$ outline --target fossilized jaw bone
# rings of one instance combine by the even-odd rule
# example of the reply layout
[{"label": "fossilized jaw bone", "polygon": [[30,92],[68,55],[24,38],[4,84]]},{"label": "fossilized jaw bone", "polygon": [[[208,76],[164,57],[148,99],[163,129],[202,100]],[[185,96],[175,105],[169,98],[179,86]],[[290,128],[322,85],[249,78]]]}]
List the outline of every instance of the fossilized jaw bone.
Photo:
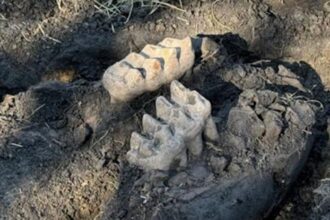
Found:
[{"label": "fossilized jaw bone", "polygon": [[171,84],[171,101],[167,100],[165,97],[161,96],[156,99],[156,114],[163,122],[158,121],[147,114],[143,116],[143,130],[150,138],[145,137],[134,132],[132,133],[131,142],[131,149],[127,154],[128,161],[132,164],[140,166],[146,170],[156,169],[163,170],[168,170],[175,161],[179,161],[181,166],[185,166],[187,162],[186,148],[193,156],[200,156],[203,148],[202,132],[208,129],[209,122],[214,124],[212,132],[218,133],[211,116],[211,105],[209,101],[195,91],[191,91],[175,80]]},{"label": "fossilized jaw bone", "polygon": [[146,45],[140,53],[131,53],[122,60],[109,67],[106,71],[103,76],[102,82],[104,86],[110,94],[113,102],[124,102],[129,101],[147,91],[155,91],[163,85],[181,77],[185,72],[192,68],[195,59],[195,55],[192,40],[192,38],[188,37],[182,40],[166,38],[157,45]]},{"label": "fossilized jaw bone", "polygon": [[172,164],[176,161],[178,161],[180,166],[186,166],[187,160],[187,156],[185,150],[184,143],[181,137],[174,135],[170,129],[168,125],[164,124],[147,114],[143,115],[143,128],[145,133],[152,138],[150,139],[135,132],[132,133],[130,142],[131,146],[131,150],[127,154],[127,158],[130,163],[137,165],[141,167],[146,170],[150,170],[154,169],[161,170],[169,170]]},{"label": "fossilized jaw bone", "polygon": [[211,115],[211,103],[197,92],[196,91],[192,91],[183,86],[182,84],[177,81],[173,81],[170,86],[171,94],[171,99],[179,105],[193,117],[200,120],[205,121],[204,134],[206,138],[212,141],[216,141],[220,138],[214,121]]}]

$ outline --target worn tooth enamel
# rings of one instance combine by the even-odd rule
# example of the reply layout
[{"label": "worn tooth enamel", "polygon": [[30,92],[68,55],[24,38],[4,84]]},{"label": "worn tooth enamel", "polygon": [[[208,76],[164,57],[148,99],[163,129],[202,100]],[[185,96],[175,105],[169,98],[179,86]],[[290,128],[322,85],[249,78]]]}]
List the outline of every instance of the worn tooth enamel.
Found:
[{"label": "worn tooth enamel", "polygon": [[192,118],[181,108],[172,104],[164,97],[161,96],[156,99],[156,108],[157,116],[174,128],[176,134],[182,136],[186,143],[188,148],[192,154],[198,156],[202,151],[203,144],[202,141],[201,134],[203,126],[203,120],[195,118],[197,119]]},{"label": "worn tooth enamel", "polygon": [[164,67],[163,68],[163,73],[165,78],[165,82],[163,83],[168,83],[177,78],[180,77],[180,69],[178,68],[179,64],[178,55],[178,51],[174,48],[166,48],[158,46],[152,45],[146,45],[141,52],[141,53],[145,55],[149,58],[158,58],[162,63]]},{"label": "worn tooth enamel", "polygon": [[166,38],[161,42],[159,44],[160,46],[167,47],[176,48],[178,51],[180,73],[183,74],[190,69],[191,69],[194,63],[195,59],[195,54],[192,42],[192,38],[191,37],[187,37],[181,40],[180,40],[172,38]]},{"label": "worn tooth enamel", "polygon": [[204,119],[204,120],[210,116],[211,112],[211,105],[209,101],[202,96],[197,92],[186,88],[179,82],[175,80],[171,83],[170,87],[171,95],[171,100],[172,100],[176,103],[181,106],[188,111],[195,117],[200,117]]},{"label": "worn tooth enamel", "polygon": [[112,93],[112,102],[119,101],[124,101],[128,99],[129,97],[127,93],[127,85],[125,78],[124,78],[127,73],[131,68],[127,63],[123,62],[119,62],[115,64],[108,68],[103,76],[103,82],[107,83],[103,83],[104,87],[108,90],[111,95]]},{"label": "worn tooth enamel", "polygon": [[[110,93],[112,102],[127,102],[147,91],[153,91],[158,89],[163,85],[169,83],[174,80],[178,79],[193,66],[195,58],[195,49],[193,44],[193,40],[191,37],[187,37],[181,40],[170,38],[165,39],[157,45],[146,45],[140,53],[130,53],[122,60],[109,67],[105,72],[103,76],[102,82],[104,86],[108,91]],[[140,82],[131,82],[137,80],[142,81],[142,78],[137,74],[136,69],[140,72],[143,77],[144,83]],[[131,78],[132,70],[134,73]]]},{"label": "worn tooth enamel", "polygon": [[142,121],[143,131],[151,135],[155,134],[156,132],[160,130],[164,127],[168,127],[169,126],[157,120],[150,115],[148,114],[144,114],[143,117]]},{"label": "worn tooth enamel", "polygon": [[131,65],[132,67],[136,68],[140,68],[143,64],[144,63],[146,58],[140,54],[133,52],[129,54],[124,58],[123,62],[124,61],[125,61]]},{"label": "worn tooth enamel", "polygon": [[168,170],[176,161],[181,166],[187,166],[187,157],[186,150],[188,149],[191,154],[195,156],[200,156],[203,148],[202,131],[206,133],[210,130],[216,133],[214,136],[218,135],[215,124],[211,116],[211,105],[209,101],[202,96],[197,91],[192,91],[186,88],[180,82],[173,81],[171,85],[171,101],[160,95],[156,100],[156,115],[162,122],[147,114],[144,115],[142,120],[143,132],[148,135],[151,139],[144,138],[143,136],[139,136],[135,133],[132,134],[131,143],[131,150],[127,153],[128,161],[132,164],[138,165],[145,170]]},{"label": "worn tooth enamel", "polygon": [[217,141],[219,137],[218,131],[217,130],[216,125],[211,115],[211,103],[197,92],[186,88],[179,82],[175,80],[171,84],[170,88],[171,92],[171,99],[191,114],[191,116],[199,119],[201,118],[204,122],[205,120],[204,134],[206,138],[212,141]]},{"label": "worn tooth enamel", "polygon": [[124,78],[127,83],[128,88],[130,88],[138,91],[133,91],[135,92],[139,92],[140,89],[141,91],[141,86],[143,86],[145,82],[143,75],[140,70],[136,69],[130,69],[127,73]]},{"label": "worn tooth enamel", "polygon": [[137,165],[141,167],[146,170],[169,170],[174,162],[178,161],[181,166],[186,166],[187,161],[184,143],[181,137],[173,134],[169,128],[169,126],[160,122],[153,118],[149,115],[143,115],[143,123],[144,131],[149,133],[149,135],[152,135],[152,139],[150,140],[140,135],[135,132],[132,133],[131,140],[131,150],[127,154],[127,158],[130,163]]},{"label": "worn tooth enamel", "polygon": [[138,133],[137,132],[133,132],[131,136],[131,141],[130,139],[131,147],[131,148],[136,150],[140,149],[140,146],[143,145],[147,145],[145,144],[151,141],[147,139]]},{"label": "worn tooth enamel", "polygon": [[164,75],[163,73],[163,69],[160,61],[157,59],[151,58],[153,59],[145,59],[145,61],[142,66],[142,68],[145,72],[146,82],[146,86],[148,91],[153,91],[158,89],[162,84],[161,82],[165,81]]}]

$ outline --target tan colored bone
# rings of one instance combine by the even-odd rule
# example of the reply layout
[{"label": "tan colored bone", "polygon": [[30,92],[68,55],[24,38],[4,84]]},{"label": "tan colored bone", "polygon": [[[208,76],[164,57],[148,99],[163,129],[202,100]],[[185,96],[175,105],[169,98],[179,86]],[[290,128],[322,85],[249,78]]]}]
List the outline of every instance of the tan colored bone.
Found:
[{"label": "tan colored bone", "polygon": [[203,123],[202,119],[193,118],[188,114],[181,108],[172,104],[165,97],[161,96],[156,99],[156,111],[157,116],[163,120],[171,126],[175,130],[175,134],[182,137],[186,143],[187,147],[192,154],[197,156],[201,154],[203,146],[202,138],[201,134],[203,127]]},{"label": "tan colored bone", "polygon": [[193,65],[195,60],[195,53],[191,37],[187,37],[181,40],[180,40],[172,38],[166,38],[161,42],[158,44],[163,47],[174,48],[178,51],[180,73],[182,74],[189,70]]},{"label": "tan colored bone", "polygon": [[188,70],[192,68],[194,62],[195,56],[193,47],[192,38],[188,37],[186,39],[180,40],[169,38],[164,39],[159,45],[146,45],[140,53],[131,53],[122,60],[109,67],[105,72],[103,76],[102,82],[104,86],[108,91],[110,93],[112,102],[127,102],[147,91],[155,91],[163,85],[181,77]]},{"label": "tan colored bone", "polygon": [[168,170],[177,160],[181,166],[187,166],[187,157],[186,150],[188,149],[191,154],[195,156],[200,156],[202,152],[203,148],[202,132],[207,133],[209,129],[216,133],[214,136],[218,135],[215,124],[212,119],[211,114],[211,103],[197,92],[189,90],[176,80],[171,83],[171,101],[160,95],[156,100],[156,114],[163,122],[158,121],[149,115],[145,114],[142,121],[143,131],[149,138],[133,132],[131,139],[131,149],[127,154],[128,162],[139,166],[146,170],[151,170],[155,169],[164,170]]},{"label": "tan colored bone", "polygon": [[146,45],[141,52],[141,53],[149,58],[156,58],[160,60],[161,63],[162,61],[163,67],[163,73],[165,77],[165,82],[162,83],[168,83],[175,79],[179,78],[181,74],[180,72],[178,55],[179,57],[178,51],[174,48],[166,48],[158,46],[152,45]]},{"label": "tan colored bone", "polygon": [[186,111],[190,113],[191,116],[197,119],[205,122],[204,133],[206,138],[212,141],[216,141],[220,138],[217,130],[216,125],[211,115],[211,103],[205,98],[195,91],[191,91],[191,90],[185,87],[179,82],[175,80],[171,84],[170,88],[171,92],[171,100],[172,100],[179,105]]},{"label": "tan colored bone", "polygon": [[183,140],[180,137],[173,134],[168,125],[164,124],[153,118],[149,115],[145,114],[143,117],[143,127],[144,131],[151,137],[150,139],[135,132],[132,133],[130,144],[132,149],[127,153],[127,158],[130,163],[137,165],[141,167],[146,170],[169,170],[175,161],[178,161],[180,166],[186,166],[187,162],[187,157]]}]

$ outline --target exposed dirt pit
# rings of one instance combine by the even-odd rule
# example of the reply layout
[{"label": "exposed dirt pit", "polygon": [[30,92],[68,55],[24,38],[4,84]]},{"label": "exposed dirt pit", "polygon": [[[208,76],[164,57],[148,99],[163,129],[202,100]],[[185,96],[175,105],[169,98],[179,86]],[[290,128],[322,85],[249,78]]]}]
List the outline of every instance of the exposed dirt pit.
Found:
[{"label": "exposed dirt pit", "polygon": [[[42,7],[41,16],[35,16],[40,10],[28,10],[33,6],[14,1],[15,7],[5,4],[1,9],[1,67],[0,71],[2,96],[7,93],[14,94],[40,82],[52,79],[73,83],[67,85],[57,84],[31,92],[31,97],[23,101],[29,95],[19,94],[20,98],[7,96],[2,104],[8,109],[2,118],[5,124],[1,130],[10,139],[3,139],[1,158],[3,176],[0,208],[11,218],[64,217],[77,219],[103,216],[103,207],[115,194],[120,184],[122,195],[130,192],[130,187],[119,183],[126,182],[132,183],[143,174],[138,170],[126,171],[124,154],[129,150],[128,139],[132,130],[139,130],[141,113],[153,107],[153,96],[142,97],[130,106],[126,106],[119,115],[103,101],[109,98],[99,85],[89,82],[100,79],[105,68],[127,54],[130,50],[138,51],[147,43],[155,43],[167,36],[180,37],[202,33],[215,34],[230,32],[237,33],[248,42],[248,47],[241,41],[225,41],[237,59],[229,62],[236,63],[250,63],[261,59],[257,57],[294,61],[303,60],[301,71],[307,87],[314,91],[314,99],[321,100],[326,112],[329,99],[325,87],[329,87],[329,14],[324,5],[324,1],[301,1],[293,3],[292,1],[264,1],[216,1],[183,1],[186,12],[170,9],[165,7],[150,16],[145,17],[151,8],[135,10],[129,22],[125,24],[128,13],[111,19],[97,12],[91,1],[80,1],[81,5],[67,4],[66,12],[58,8],[55,2],[50,2],[48,7]],[[327,151],[325,147],[327,143],[326,125],[321,124],[311,156],[301,176],[290,192],[289,197],[273,216],[280,219],[307,218],[314,205],[314,190],[319,184],[319,180],[327,177],[327,164],[322,162],[327,159]],[[230,95],[226,98],[237,97],[236,89],[221,87]],[[191,88],[198,88],[202,80],[198,79],[190,84]],[[119,211],[120,216],[127,217],[126,211]],[[81,94],[93,94],[87,99]],[[324,123],[326,118],[319,118]]]}]

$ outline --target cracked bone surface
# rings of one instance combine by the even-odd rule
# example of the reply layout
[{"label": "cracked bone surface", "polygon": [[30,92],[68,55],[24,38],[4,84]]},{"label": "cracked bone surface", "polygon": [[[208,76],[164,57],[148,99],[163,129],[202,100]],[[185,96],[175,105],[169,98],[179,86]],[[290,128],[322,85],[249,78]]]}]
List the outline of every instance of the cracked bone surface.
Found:
[{"label": "cracked bone surface", "polygon": [[129,101],[147,91],[155,91],[163,85],[181,77],[182,77],[185,72],[192,68],[195,60],[195,54],[191,37],[187,37],[181,40],[170,38],[166,38],[157,45],[146,45],[140,53],[131,53],[122,60],[109,67],[104,73],[102,81],[103,85],[110,94],[112,102],[124,102]]},{"label": "cracked bone surface", "polygon": [[130,142],[131,150],[127,154],[127,158],[130,163],[137,165],[141,167],[146,170],[169,170],[172,164],[177,161],[180,166],[186,166],[187,160],[187,156],[185,150],[184,143],[181,137],[174,134],[171,130],[169,126],[155,119],[151,116],[146,113],[143,117],[143,129],[147,136],[144,136],[135,132],[132,133]]},{"label": "cracked bone surface", "polygon": [[205,131],[208,124],[213,123],[212,129],[215,129],[216,135],[218,135],[216,128],[211,116],[211,103],[197,92],[186,88],[176,80],[171,83],[171,101],[160,95],[156,100],[156,115],[162,122],[145,113],[142,122],[143,131],[146,135],[145,137],[133,131],[131,138],[131,148],[127,155],[128,161],[132,164],[138,165],[145,170],[168,170],[177,161],[180,166],[186,166],[187,162],[186,148],[192,155],[197,156],[201,155],[203,148],[202,132]]}]

